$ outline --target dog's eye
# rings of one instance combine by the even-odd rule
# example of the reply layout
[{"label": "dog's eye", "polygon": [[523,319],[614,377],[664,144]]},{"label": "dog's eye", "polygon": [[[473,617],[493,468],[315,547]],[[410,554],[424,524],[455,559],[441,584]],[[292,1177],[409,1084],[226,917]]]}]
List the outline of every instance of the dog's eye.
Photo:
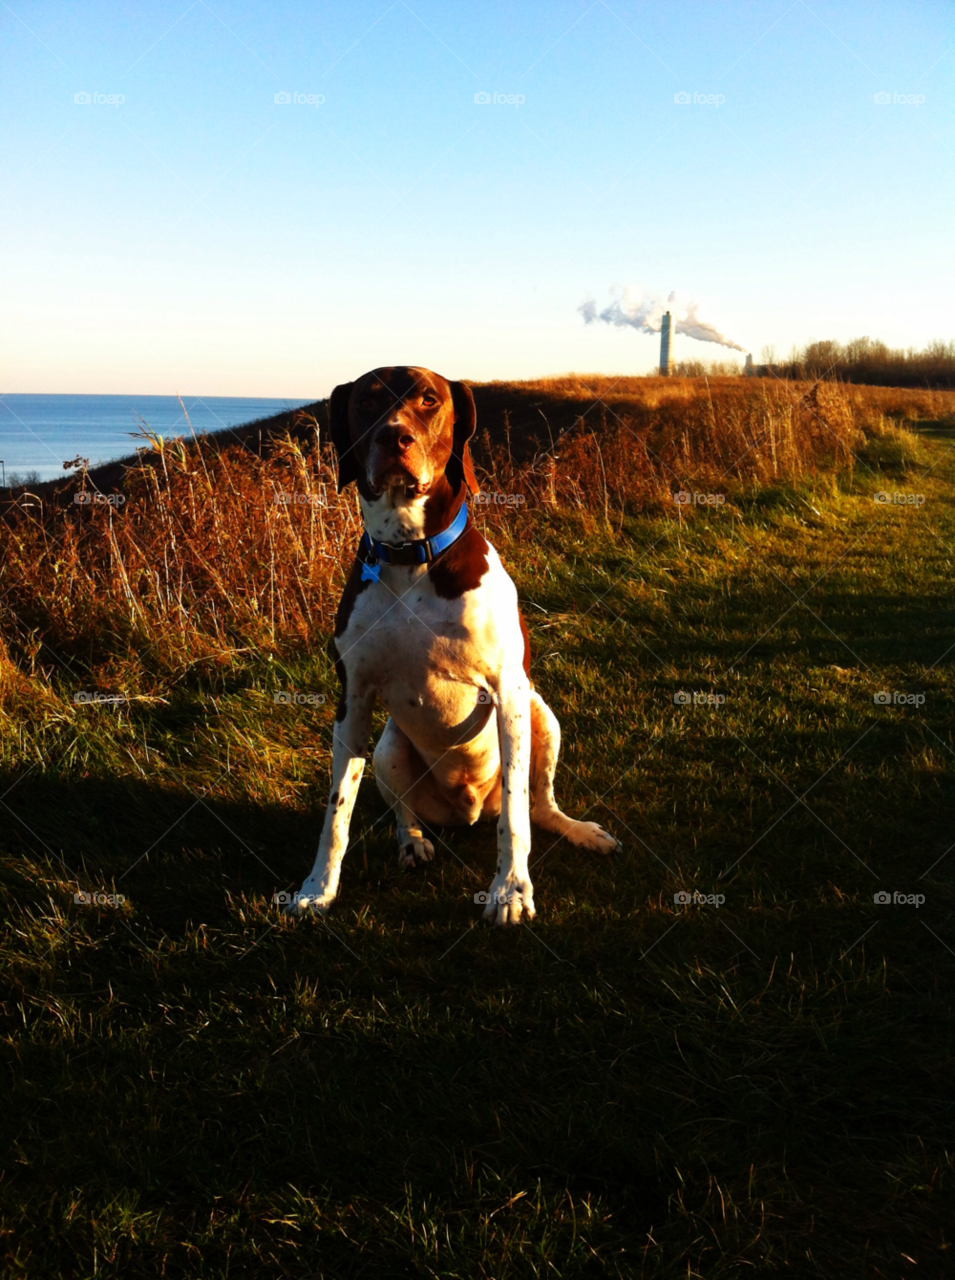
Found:
[{"label": "dog's eye", "polygon": [[432,407],[438,403],[437,397],[432,392],[424,392],[421,398],[421,401],[425,406]]}]

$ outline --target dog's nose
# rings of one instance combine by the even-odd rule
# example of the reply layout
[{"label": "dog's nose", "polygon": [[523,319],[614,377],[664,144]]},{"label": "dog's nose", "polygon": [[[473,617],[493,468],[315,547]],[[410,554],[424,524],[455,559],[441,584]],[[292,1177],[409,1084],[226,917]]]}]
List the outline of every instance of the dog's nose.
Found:
[{"label": "dog's nose", "polygon": [[416,443],[416,438],[405,426],[397,424],[390,424],[380,430],[377,436],[377,442],[385,448],[401,453],[407,452]]}]

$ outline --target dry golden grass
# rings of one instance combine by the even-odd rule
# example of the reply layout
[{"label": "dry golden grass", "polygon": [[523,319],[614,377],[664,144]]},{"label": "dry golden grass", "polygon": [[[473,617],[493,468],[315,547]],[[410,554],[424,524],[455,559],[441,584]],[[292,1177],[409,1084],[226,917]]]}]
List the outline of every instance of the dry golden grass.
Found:
[{"label": "dry golden grass", "polygon": [[[609,405],[638,405],[653,409],[663,404],[683,403],[707,397],[707,387],[714,397],[736,399],[751,405],[764,393],[773,400],[790,403],[811,389],[813,382],[800,383],[771,378],[711,377],[654,377],[572,373],[518,383],[498,382],[471,384],[474,389],[490,389],[591,403],[597,398]],[[913,419],[937,419],[955,411],[955,391],[868,386],[826,381],[823,385],[847,396],[854,407],[876,413]]]},{"label": "dry golden grass", "polygon": [[[145,697],[174,678],[229,664],[237,653],[303,652],[328,637],[342,580],[362,529],[355,493],[336,491],[334,459],[324,441],[324,405],[317,405],[294,440],[287,435],[261,456],[217,442],[167,443],[125,473],[122,506],[19,502],[0,526],[0,683],[7,699],[27,681],[49,698],[55,671],[80,668],[105,688],[131,690]],[[892,420],[901,416],[937,418],[952,411],[955,394],[741,379],[606,378],[571,374],[538,382],[474,384],[480,422],[475,448],[482,485],[486,490],[524,495],[527,505],[586,511],[599,518],[651,509],[683,518],[670,495],[687,485],[718,490],[797,477],[817,469],[845,467],[874,437],[912,438]],[[506,556],[513,527],[504,511],[484,506],[476,518],[489,525]],[[96,496],[96,472],[80,477],[79,489]]]},{"label": "dry golden grass", "polygon": [[848,385],[844,388],[854,411],[865,424],[877,422],[880,416],[916,420],[936,420],[951,416],[955,408],[955,392],[946,390],[910,389],[888,387]]}]

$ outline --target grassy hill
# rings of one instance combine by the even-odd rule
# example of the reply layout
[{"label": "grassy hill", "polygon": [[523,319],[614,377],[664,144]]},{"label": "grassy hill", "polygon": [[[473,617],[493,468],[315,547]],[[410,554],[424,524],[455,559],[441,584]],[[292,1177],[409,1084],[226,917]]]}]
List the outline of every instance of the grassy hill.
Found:
[{"label": "grassy hill", "polygon": [[[116,475],[124,503],[14,505],[0,526],[0,884],[4,904],[1,1044],[7,1081],[0,1214],[6,1274],[64,1276],[534,1276],[943,1275],[952,1245],[953,890],[955,442],[951,397],[830,386],[642,379],[614,386],[573,380],[477,386],[482,487],[526,499],[480,513],[520,589],[532,638],[533,676],[564,727],[557,795],[568,812],[605,823],[625,846],[612,860],[587,859],[536,831],[532,864],[539,919],[509,937],[482,927],[474,900],[494,871],[492,830],[437,831],[438,860],[420,875],[398,873],[391,825],[370,775],[362,784],[339,904],[325,920],[288,923],[270,899],[298,885],[315,852],[326,796],[336,682],[326,651],[331,611],[359,530],[352,495],[337,496],[318,405],[288,435],[256,426],[255,448],[164,444],[146,464]],[[313,703],[276,705],[277,690],[313,693]],[[108,490],[82,474],[79,491]]]}]

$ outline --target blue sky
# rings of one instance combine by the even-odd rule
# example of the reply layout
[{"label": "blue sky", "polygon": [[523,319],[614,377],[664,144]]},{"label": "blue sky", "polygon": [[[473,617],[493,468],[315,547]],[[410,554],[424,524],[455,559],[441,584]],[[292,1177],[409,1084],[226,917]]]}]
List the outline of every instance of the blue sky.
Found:
[{"label": "blue sky", "polygon": [[[953,336],[953,8],[944,3],[716,3],[552,2],[436,4],[433,0],[367,0],[333,5],[270,0],[74,4],[13,1],[1,6],[3,164],[0,240],[5,287],[0,340],[0,385],[10,391],[288,396],[309,399],[379,363],[422,363],[455,378],[527,377],[566,371],[645,372],[657,358],[656,338],[598,323],[586,327],[576,309],[588,295],[602,307],[621,286],[696,300],[700,315],[749,350],[867,334],[904,347]],[[676,356],[721,359],[722,348],[682,338]],[[281,92],[325,101],[276,103]],[[77,93],[124,101],[75,102]]]}]

